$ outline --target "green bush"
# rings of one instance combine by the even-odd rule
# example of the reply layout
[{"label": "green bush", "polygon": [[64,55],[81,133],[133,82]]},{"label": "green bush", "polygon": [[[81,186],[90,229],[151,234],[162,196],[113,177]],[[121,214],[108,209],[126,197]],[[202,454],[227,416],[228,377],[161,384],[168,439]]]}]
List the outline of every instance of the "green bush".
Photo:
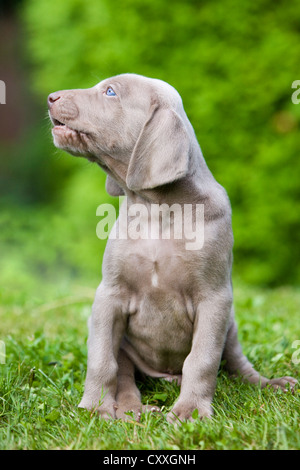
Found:
[{"label": "green bush", "polygon": [[[291,83],[299,77],[299,57],[298,53],[300,10],[296,0],[288,2],[265,0],[254,1],[220,0],[214,2],[193,0],[166,2],[162,0],[122,0],[116,3],[105,0],[26,0],[22,13],[28,35],[27,46],[28,56],[33,66],[33,88],[44,101],[48,93],[59,89],[88,87],[109,76],[125,72],[132,72],[163,79],[175,86],[182,96],[187,113],[194,127],[207,162],[216,178],[227,190],[232,202],[235,240],[235,272],[249,282],[266,284],[297,283],[300,279],[300,269],[296,262],[300,253],[299,233],[300,220],[299,176],[300,172],[299,147],[300,106],[291,102]],[[73,176],[66,184],[74,184]],[[78,173],[76,185],[82,177]]]}]

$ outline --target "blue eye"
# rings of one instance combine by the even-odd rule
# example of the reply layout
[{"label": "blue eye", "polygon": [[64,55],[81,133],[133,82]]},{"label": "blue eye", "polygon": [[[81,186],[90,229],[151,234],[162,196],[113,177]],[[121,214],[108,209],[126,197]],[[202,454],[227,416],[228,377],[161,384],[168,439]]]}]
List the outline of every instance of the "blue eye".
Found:
[{"label": "blue eye", "polygon": [[108,87],[106,91],[106,95],[109,96],[116,96],[116,94],[112,88],[113,87]]}]

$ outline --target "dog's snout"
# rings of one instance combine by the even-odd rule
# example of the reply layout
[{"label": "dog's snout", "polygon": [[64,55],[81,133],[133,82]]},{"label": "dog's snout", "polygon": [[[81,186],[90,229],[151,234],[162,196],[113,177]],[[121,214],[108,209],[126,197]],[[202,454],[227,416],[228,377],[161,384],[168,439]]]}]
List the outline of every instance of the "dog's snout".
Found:
[{"label": "dog's snout", "polygon": [[55,101],[59,100],[61,96],[60,95],[58,92],[54,92],[54,93],[49,94],[48,98],[47,102],[48,100],[48,108],[50,109]]}]

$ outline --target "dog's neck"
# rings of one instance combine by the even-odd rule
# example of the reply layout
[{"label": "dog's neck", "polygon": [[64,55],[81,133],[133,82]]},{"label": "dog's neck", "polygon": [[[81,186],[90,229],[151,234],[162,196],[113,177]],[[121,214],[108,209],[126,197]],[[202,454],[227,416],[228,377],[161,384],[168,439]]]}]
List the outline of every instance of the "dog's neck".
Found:
[{"label": "dog's neck", "polygon": [[198,143],[192,149],[191,162],[188,174],[184,177],[180,179],[164,185],[151,189],[146,189],[138,191],[133,191],[128,188],[126,184],[127,165],[109,155],[105,155],[98,164],[106,173],[114,179],[127,197],[127,203],[129,207],[132,204],[142,204],[149,206],[152,204],[167,204],[170,206],[173,204],[204,204],[207,218],[213,218],[222,211],[222,201],[224,201],[224,190],[216,181],[207,166]]}]

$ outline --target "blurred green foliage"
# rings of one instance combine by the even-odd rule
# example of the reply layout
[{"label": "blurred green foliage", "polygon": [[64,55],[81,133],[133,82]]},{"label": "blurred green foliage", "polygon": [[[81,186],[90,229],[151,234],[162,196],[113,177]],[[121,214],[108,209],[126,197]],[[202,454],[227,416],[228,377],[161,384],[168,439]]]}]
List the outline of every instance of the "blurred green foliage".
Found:
[{"label": "blurred green foliage", "polygon": [[[133,72],[165,80],[175,87],[182,96],[186,111],[194,127],[205,158],[216,179],[226,188],[233,206],[233,225],[235,237],[235,272],[248,282],[270,285],[300,282],[300,242],[299,135],[300,107],[291,102],[291,83],[299,77],[300,8],[297,0],[288,2],[265,0],[219,0],[215,1],[175,0],[171,3],[161,0],[121,0],[117,2],[106,0],[26,0],[22,12],[27,34],[27,55],[32,65],[32,90],[46,103],[47,94],[58,89],[89,87],[111,75],[127,72]],[[108,199],[104,189],[104,175],[95,166],[92,171],[84,162],[58,152],[49,143],[43,159],[51,162],[49,171],[39,174],[41,187],[48,182],[50,170],[52,183],[49,187],[49,201],[54,194],[56,203],[88,231],[92,227],[79,221],[91,220],[94,231],[96,224],[95,211],[98,204]],[[95,246],[87,242],[86,252],[79,261],[76,246],[70,252],[70,260],[87,263],[95,259]],[[83,228],[79,236],[86,236]],[[65,176],[56,180],[56,174]],[[65,172],[66,160],[69,171]]]}]

